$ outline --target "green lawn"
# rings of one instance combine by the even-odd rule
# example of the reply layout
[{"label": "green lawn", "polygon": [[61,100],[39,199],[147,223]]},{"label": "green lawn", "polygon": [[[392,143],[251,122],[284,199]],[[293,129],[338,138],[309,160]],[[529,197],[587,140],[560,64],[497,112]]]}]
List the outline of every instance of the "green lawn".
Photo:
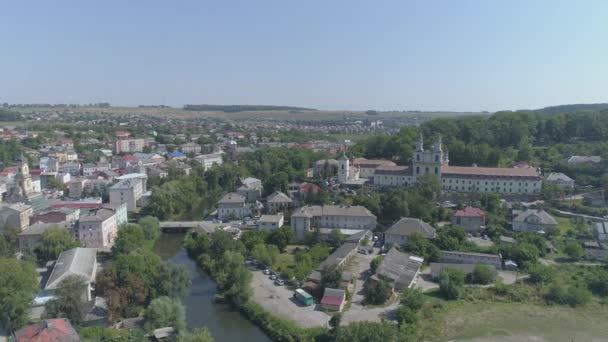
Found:
[{"label": "green lawn", "polygon": [[608,337],[608,307],[594,302],[585,308],[574,308],[563,306],[549,306],[515,303],[459,302],[444,303],[444,307],[437,316],[428,321],[428,329],[435,332],[429,340],[444,341],[453,340],[458,341],[473,340],[477,339],[485,341],[523,341],[535,337],[539,341],[590,341],[596,339]]},{"label": "green lawn", "polygon": [[288,252],[289,253],[282,253],[278,255],[276,262],[274,266],[274,269],[280,272],[285,271],[291,268],[295,265],[295,258],[293,254]]}]

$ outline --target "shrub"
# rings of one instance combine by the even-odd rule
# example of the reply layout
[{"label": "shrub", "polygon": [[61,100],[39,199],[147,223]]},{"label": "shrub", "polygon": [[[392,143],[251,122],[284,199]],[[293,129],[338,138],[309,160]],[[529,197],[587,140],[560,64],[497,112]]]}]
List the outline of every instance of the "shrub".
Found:
[{"label": "shrub", "polygon": [[532,283],[549,283],[553,280],[555,276],[555,272],[553,268],[544,265],[538,264],[534,264],[528,268],[529,276],[528,281]]},{"label": "shrub", "polygon": [[444,298],[449,300],[458,299],[462,296],[462,285],[464,284],[464,280],[465,276],[463,272],[459,270],[447,267],[441,270],[439,277],[439,288],[440,292]]},{"label": "shrub", "polygon": [[496,275],[496,271],[494,267],[479,264],[475,266],[474,271],[467,276],[467,282],[473,284],[477,284],[486,285],[494,282]]},{"label": "shrub", "polygon": [[376,256],[370,263],[370,268],[374,274],[377,270],[377,269],[384,259],[384,257],[382,256]]},{"label": "shrub", "polygon": [[391,297],[392,293],[392,288],[390,284],[383,280],[375,282],[370,282],[366,284],[365,291],[365,300],[366,304],[378,305],[384,303]]}]

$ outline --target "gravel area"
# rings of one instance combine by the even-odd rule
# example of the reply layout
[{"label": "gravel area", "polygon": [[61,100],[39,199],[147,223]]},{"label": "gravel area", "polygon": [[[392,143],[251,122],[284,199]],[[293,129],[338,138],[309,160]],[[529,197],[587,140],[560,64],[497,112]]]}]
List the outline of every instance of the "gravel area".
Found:
[{"label": "gravel area", "polygon": [[300,304],[293,296],[293,292],[295,288],[284,286],[278,286],[266,275],[260,270],[251,268],[251,271],[253,275],[252,280],[253,300],[274,315],[281,318],[290,320],[302,327],[312,327],[327,326],[330,316],[321,311],[317,310],[315,305],[306,307]]}]

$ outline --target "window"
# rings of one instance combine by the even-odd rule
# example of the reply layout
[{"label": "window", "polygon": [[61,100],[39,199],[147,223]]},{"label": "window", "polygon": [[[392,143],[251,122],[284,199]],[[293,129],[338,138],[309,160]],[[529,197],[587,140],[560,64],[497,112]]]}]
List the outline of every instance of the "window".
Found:
[{"label": "window", "polygon": [[439,160],[439,155],[435,155],[435,162],[438,162]]},{"label": "window", "polygon": [[435,167],[435,174],[438,174],[439,170],[438,171],[438,167]]},{"label": "window", "polygon": [[416,168],[416,173],[419,174],[420,174],[420,168],[418,165]]},{"label": "window", "polygon": [[417,161],[420,161],[420,155],[418,154],[416,155]]}]

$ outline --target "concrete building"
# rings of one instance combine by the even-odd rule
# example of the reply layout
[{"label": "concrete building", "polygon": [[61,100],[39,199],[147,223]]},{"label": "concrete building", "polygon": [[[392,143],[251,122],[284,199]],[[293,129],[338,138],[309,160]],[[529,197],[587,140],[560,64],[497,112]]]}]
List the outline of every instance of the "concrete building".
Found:
[{"label": "concrete building", "polygon": [[500,255],[477,253],[462,252],[452,251],[440,251],[440,256],[439,263],[462,264],[480,264],[492,266],[498,269],[502,269],[502,259]]},{"label": "concrete building", "polygon": [[94,283],[97,270],[96,248],[83,248],[77,247],[61,253],[54,267],[44,288],[45,294],[51,296],[58,287],[61,281],[71,276],[77,276],[81,278],[86,285],[86,290],[82,295],[87,301],[91,301],[92,297],[92,284]]},{"label": "concrete building", "polygon": [[135,178],[133,177],[120,179],[119,182],[113,185],[109,189],[110,204],[119,204],[126,203],[128,211],[135,211],[138,205],[138,201],[142,198],[142,196],[145,191],[145,179],[148,177],[144,174],[145,178]]},{"label": "concrete building", "polygon": [[190,143],[187,143],[180,145],[180,149],[182,153],[187,153],[185,154],[194,153],[200,153],[201,151],[201,146],[198,144],[192,142],[188,142]]},{"label": "concrete building", "polygon": [[268,196],[266,200],[266,208],[268,213],[271,214],[282,212],[290,209],[293,203],[292,199],[284,193],[280,191],[276,191]]},{"label": "concrete building", "polygon": [[36,222],[31,225],[26,229],[18,234],[17,238],[20,252],[34,251],[34,249],[38,247],[41,241],[43,235],[47,230],[52,229],[63,229],[67,230],[66,226],[66,222],[48,223]]},{"label": "concrete building", "polygon": [[124,224],[128,224],[128,212],[127,208],[126,203],[119,204],[105,203],[106,204],[102,204],[101,209],[102,208],[114,211],[116,220],[116,223],[119,228]]},{"label": "concrete building", "polygon": [[218,203],[218,218],[222,220],[233,219],[241,219],[248,216],[252,215],[251,207],[246,202],[246,198],[238,193],[227,193],[222,197]]},{"label": "concrete building", "polygon": [[214,165],[222,165],[223,161],[222,155],[220,154],[205,154],[203,155],[196,156],[195,155],[194,160],[198,161],[204,169],[205,171],[209,169]]},{"label": "concrete building", "polygon": [[126,153],[143,152],[143,150],[146,145],[146,139],[121,139],[116,141],[115,146],[115,150],[117,154],[122,153]]},{"label": "concrete building", "polygon": [[513,210],[513,216],[512,227],[514,231],[533,232],[548,232],[554,229],[557,225],[557,221],[552,216],[542,209],[528,209],[523,211],[519,210]]},{"label": "concrete building", "polygon": [[115,211],[108,209],[97,209],[91,211],[86,215],[82,216],[79,221],[78,228],[78,237],[84,247],[107,249],[112,247],[117,236],[118,228]]},{"label": "concrete building", "polygon": [[259,229],[269,231],[282,227],[284,223],[284,218],[282,214],[277,214],[279,215],[262,215],[258,221],[258,227]]},{"label": "concrete building", "polygon": [[466,206],[463,210],[459,210],[454,213],[451,220],[452,225],[455,226],[464,228],[465,232],[469,233],[473,235],[479,235],[485,227],[485,212],[481,209],[469,206]]},{"label": "concrete building", "polygon": [[81,177],[73,177],[68,184],[69,197],[74,198],[81,198],[83,193],[86,181],[86,179]]},{"label": "concrete building", "polygon": [[60,166],[60,171],[64,173],[68,173],[73,177],[77,177],[81,175],[82,167],[80,163],[78,162],[67,162],[69,163],[65,163]]},{"label": "concrete building", "polygon": [[314,176],[320,177],[323,176],[329,176],[337,174],[339,165],[338,161],[335,159],[322,159],[324,160],[319,160],[314,163],[313,172]]},{"label": "concrete building", "polygon": [[323,228],[336,229],[361,230],[374,230],[376,226],[376,216],[372,214],[369,210],[361,206],[347,206],[326,205],[322,206],[307,206],[299,208],[294,211],[291,218],[291,226],[294,231],[296,240],[303,241],[306,233],[313,232],[317,229]]},{"label": "concrete building", "polygon": [[437,235],[435,229],[427,223],[417,218],[405,218],[401,218],[401,219],[388,228],[384,234],[384,241],[386,245],[395,246],[399,246],[406,245],[409,237],[414,234],[419,234],[426,238],[431,239],[435,238]]},{"label": "concrete building", "polygon": [[448,153],[443,151],[441,139],[439,137],[430,149],[425,149],[421,135],[416,144],[411,165],[407,166],[381,165],[374,171],[373,182],[376,186],[387,187],[411,187],[415,185],[417,177],[429,174],[437,176],[444,192],[494,192],[506,195],[539,195],[541,191],[542,179],[538,171],[534,167],[524,168],[507,168],[475,167],[449,166]]},{"label": "concrete building", "polygon": [[30,218],[33,214],[33,210],[31,206],[20,203],[16,203],[14,204],[6,205],[0,208],[0,232],[8,228],[18,228],[21,232],[30,226]]}]

